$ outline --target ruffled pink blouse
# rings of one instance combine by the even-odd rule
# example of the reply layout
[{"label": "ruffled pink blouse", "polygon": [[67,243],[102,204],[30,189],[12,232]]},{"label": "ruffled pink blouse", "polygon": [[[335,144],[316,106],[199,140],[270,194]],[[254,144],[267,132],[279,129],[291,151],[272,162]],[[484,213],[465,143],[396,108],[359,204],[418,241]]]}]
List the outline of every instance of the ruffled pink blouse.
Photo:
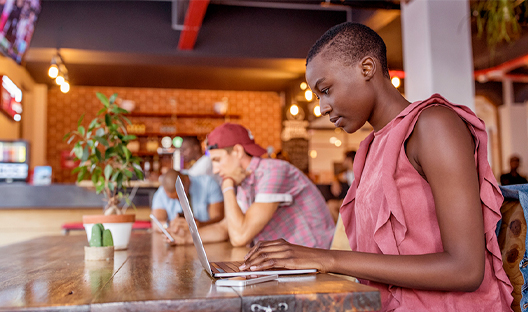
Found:
[{"label": "ruffled pink blouse", "polygon": [[439,105],[452,109],[464,120],[473,134],[476,146],[475,158],[478,170],[486,244],[486,258],[484,279],[479,289],[473,292],[457,292],[423,291],[366,281],[362,282],[378,288],[381,294],[383,311],[511,311],[512,286],[502,266],[501,255],[495,233],[496,224],[501,217],[500,209],[503,199],[487,159],[487,136],[484,124],[468,107],[451,104],[440,95],[436,94],[424,101],[412,103],[393,120],[382,129],[369,135],[361,144],[354,161],[354,173],[356,178],[346,196],[340,211],[352,250],[380,254],[403,255],[443,252],[443,248],[431,189],[429,185],[419,174],[410,163],[405,152],[404,143],[412,132],[419,115],[426,108]]}]

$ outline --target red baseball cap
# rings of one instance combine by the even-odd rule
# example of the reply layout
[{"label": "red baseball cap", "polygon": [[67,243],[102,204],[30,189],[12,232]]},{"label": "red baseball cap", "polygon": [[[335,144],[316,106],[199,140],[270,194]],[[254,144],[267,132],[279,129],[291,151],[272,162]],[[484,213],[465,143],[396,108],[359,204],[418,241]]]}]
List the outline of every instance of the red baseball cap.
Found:
[{"label": "red baseball cap", "polygon": [[252,156],[260,156],[266,153],[265,149],[255,143],[254,138],[250,131],[241,125],[230,123],[225,123],[215,128],[211,133],[207,134],[207,149],[217,149],[235,146],[237,144],[241,144],[246,152],[247,153]]}]

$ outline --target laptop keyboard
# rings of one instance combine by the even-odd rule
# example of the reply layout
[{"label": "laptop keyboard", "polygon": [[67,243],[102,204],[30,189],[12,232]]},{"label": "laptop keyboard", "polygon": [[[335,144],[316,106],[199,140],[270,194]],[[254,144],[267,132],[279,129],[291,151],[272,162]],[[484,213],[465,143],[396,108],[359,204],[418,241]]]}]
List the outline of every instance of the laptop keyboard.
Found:
[{"label": "laptop keyboard", "polygon": [[233,261],[231,262],[210,262],[212,273],[225,273],[240,272],[239,267],[244,263],[242,262],[237,261]]}]

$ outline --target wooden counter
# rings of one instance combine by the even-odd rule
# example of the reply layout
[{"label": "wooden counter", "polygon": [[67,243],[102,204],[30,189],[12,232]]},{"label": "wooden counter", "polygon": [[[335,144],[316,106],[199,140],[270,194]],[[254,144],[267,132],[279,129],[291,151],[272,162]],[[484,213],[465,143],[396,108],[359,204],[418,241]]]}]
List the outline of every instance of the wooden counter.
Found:
[{"label": "wooden counter", "polygon": [[[374,311],[380,309],[380,296],[376,289],[327,274],[316,274],[282,277],[278,280],[245,287],[217,287],[201,266],[193,245],[173,247],[167,246],[158,234],[137,234],[133,233],[128,250],[115,252],[115,260],[108,262],[85,262],[83,246],[87,245],[86,236],[49,236],[0,248],[0,310],[19,311],[35,310],[58,311],[280,311],[302,311]],[[229,243],[205,244],[210,261],[241,260],[248,248],[233,248]]]}]

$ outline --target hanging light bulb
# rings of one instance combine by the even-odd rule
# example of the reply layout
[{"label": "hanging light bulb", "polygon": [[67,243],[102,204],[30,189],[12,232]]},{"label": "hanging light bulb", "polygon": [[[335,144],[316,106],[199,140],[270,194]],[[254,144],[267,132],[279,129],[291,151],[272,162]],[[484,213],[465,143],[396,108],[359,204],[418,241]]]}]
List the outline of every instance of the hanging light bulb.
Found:
[{"label": "hanging light bulb", "polygon": [[69,92],[70,88],[70,84],[66,81],[65,81],[60,85],[60,89],[62,93],[66,93]]},{"label": "hanging light bulb", "polygon": [[306,90],[304,96],[305,94],[305,99],[308,101],[312,101],[313,97],[313,94],[311,90]]},{"label": "hanging light bulb", "polygon": [[398,88],[400,86],[401,82],[399,77],[396,76],[392,78],[391,81],[391,82],[395,88]]},{"label": "hanging light bulb", "polygon": [[51,64],[53,65],[50,65],[48,72],[49,77],[54,78],[56,78],[58,76],[59,70],[57,65],[55,64]]},{"label": "hanging light bulb", "polygon": [[297,105],[293,104],[290,108],[290,111],[291,115],[296,116],[299,112],[299,107]]},{"label": "hanging light bulb", "polygon": [[63,78],[62,73],[59,73],[59,74],[55,79],[56,84],[58,85],[62,85],[65,81],[64,76]]},{"label": "hanging light bulb", "polygon": [[313,108],[313,112],[316,117],[320,117],[321,116],[320,107],[321,106],[317,105]]},{"label": "hanging light bulb", "polygon": [[51,62],[51,64],[49,68],[48,73],[49,77],[54,78],[56,78],[59,72],[59,69],[57,65],[57,57],[55,56],[53,56]]}]

